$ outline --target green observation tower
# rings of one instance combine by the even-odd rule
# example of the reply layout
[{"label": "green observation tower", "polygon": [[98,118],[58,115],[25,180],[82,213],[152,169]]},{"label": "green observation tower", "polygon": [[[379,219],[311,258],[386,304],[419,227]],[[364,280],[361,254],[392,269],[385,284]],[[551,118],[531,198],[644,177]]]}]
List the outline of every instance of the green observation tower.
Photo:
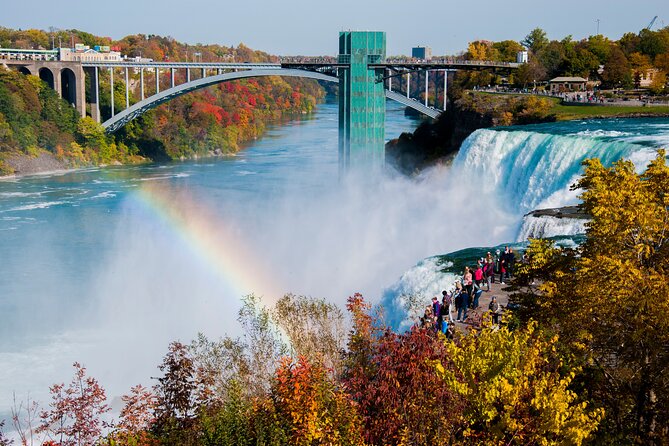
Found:
[{"label": "green observation tower", "polygon": [[340,171],[345,171],[351,168],[377,169],[383,167],[385,154],[385,91],[383,79],[384,68],[370,68],[368,65],[385,62],[386,52],[386,32],[364,31],[346,31],[339,34],[339,63],[349,64],[349,68],[339,68],[339,155]]}]

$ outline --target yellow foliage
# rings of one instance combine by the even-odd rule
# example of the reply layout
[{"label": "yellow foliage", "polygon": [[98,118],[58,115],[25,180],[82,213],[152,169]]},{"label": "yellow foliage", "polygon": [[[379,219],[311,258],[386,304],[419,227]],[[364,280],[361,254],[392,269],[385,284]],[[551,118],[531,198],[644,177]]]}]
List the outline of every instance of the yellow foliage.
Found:
[{"label": "yellow foliage", "polygon": [[486,328],[477,336],[466,336],[454,343],[448,342],[446,346],[452,360],[452,368],[437,364],[435,370],[444,380],[447,386],[463,397],[466,407],[456,422],[461,424],[465,441],[474,443],[495,444],[539,444],[546,445],[569,444],[582,444],[596,428],[603,415],[603,409],[594,409],[579,401],[577,396],[569,387],[574,377],[574,372],[562,377],[557,369],[561,364],[555,357],[556,338],[546,341],[540,339],[535,332],[536,323],[532,323],[523,330],[513,331],[503,328],[498,330]]}]

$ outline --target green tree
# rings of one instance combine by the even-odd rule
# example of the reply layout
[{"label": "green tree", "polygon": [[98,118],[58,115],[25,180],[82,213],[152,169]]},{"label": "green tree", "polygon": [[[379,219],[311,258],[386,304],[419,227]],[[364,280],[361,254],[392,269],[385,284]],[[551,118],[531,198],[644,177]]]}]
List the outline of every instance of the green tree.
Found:
[{"label": "green tree", "polygon": [[605,64],[609,57],[612,45],[611,41],[606,37],[600,34],[595,36],[590,36],[587,41],[587,49],[596,56],[600,64]]},{"label": "green tree", "polygon": [[656,57],[657,55],[669,52],[669,31],[663,30],[665,32],[658,31],[658,32],[646,29],[643,29],[639,34],[640,39],[639,46],[639,50],[644,54],[652,58]]},{"label": "green tree", "polygon": [[629,32],[626,33],[619,39],[618,44],[628,58],[631,53],[640,52],[640,38],[638,34]]},{"label": "green tree", "polygon": [[498,61],[512,62],[516,62],[517,53],[524,50],[523,46],[519,43],[513,40],[506,40],[502,41],[493,43],[493,48],[498,52]]},{"label": "green tree", "polygon": [[542,65],[546,70],[548,78],[552,78],[561,74],[565,59],[565,49],[563,44],[558,41],[551,41],[538,52],[537,56]]},{"label": "green tree", "polygon": [[521,42],[524,46],[530,49],[533,53],[537,53],[549,43],[548,39],[545,31],[540,28],[534,28]]}]

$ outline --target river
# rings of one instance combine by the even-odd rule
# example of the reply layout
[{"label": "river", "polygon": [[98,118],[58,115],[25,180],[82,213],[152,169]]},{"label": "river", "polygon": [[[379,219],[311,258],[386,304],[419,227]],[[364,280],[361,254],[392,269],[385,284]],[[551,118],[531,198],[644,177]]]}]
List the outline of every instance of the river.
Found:
[{"label": "river", "polygon": [[[232,158],[156,165],[106,168],[0,181],[0,419],[7,417],[13,390],[21,400],[28,395],[45,402],[50,384],[69,380],[72,362],[80,360],[107,389],[109,397],[117,397],[139,382],[148,385],[171,340],[190,341],[200,331],[211,337],[237,333],[236,313],[242,295],[256,292],[268,305],[287,292],[323,297],[343,305],[347,296],[360,291],[372,301],[384,303],[399,322],[402,318],[401,293],[431,293],[451,279],[440,272],[434,256],[471,246],[492,246],[517,238],[523,214],[537,207],[573,204],[578,198],[567,188],[579,174],[581,161],[588,156],[601,156],[607,164],[621,157],[632,159],[641,167],[653,156],[655,148],[669,145],[669,119],[587,121],[479,131],[469,137],[451,166],[434,168],[411,180],[391,173],[375,178],[353,176],[340,182],[337,158],[337,105],[331,102],[320,105],[313,114],[269,129],[266,135]],[[394,137],[418,125],[399,106],[388,104],[386,137]]]}]

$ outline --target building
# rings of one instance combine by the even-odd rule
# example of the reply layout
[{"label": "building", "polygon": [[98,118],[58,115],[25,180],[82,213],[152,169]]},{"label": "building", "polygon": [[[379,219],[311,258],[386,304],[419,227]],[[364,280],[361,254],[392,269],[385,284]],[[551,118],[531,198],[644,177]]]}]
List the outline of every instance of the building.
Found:
[{"label": "building", "polygon": [[59,48],[59,60],[64,61],[95,62],[116,62],[122,60],[121,53],[114,51],[103,52],[92,49],[90,47],[77,44],[76,49],[66,48]]},{"label": "building", "polygon": [[13,60],[21,60],[44,61],[54,61],[58,60],[58,50],[45,50],[23,49],[0,48],[0,59]]},{"label": "building", "polygon": [[412,48],[412,58],[427,61],[431,60],[432,56],[432,51],[430,47],[424,47],[418,46]]},{"label": "building", "polygon": [[633,72],[633,77],[635,84],[636,88],[648,88],[651,86],[654,79],[658,74],[660,70],[653,68],[649,68],[644,71],[637,71]]},{"label": "building", "polygon": [[557,77],[550,80],[549,83],[549,89],[551,93],[574,92],[585,91],[586,89],[587,80],[581,77]]},{"label": "building", "polygon": [[528,51],[520,51],[518,52],[517,53],[516,62],[520,64],[527,63],[528,63]]}]

